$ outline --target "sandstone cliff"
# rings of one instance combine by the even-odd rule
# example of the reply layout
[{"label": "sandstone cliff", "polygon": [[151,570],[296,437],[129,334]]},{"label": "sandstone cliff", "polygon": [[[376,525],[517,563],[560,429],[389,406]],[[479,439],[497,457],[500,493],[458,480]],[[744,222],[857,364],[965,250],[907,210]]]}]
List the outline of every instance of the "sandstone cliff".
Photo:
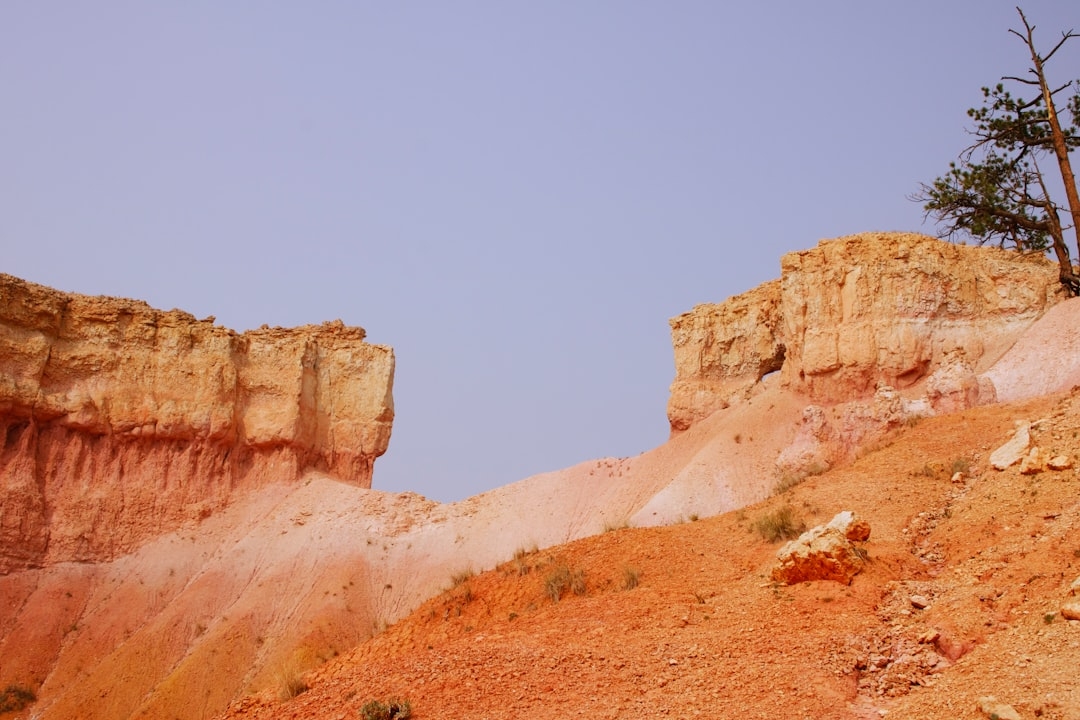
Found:
[{"label": "sandstone cliff", "polygon": [[337,322],[291,329],[265,328],[240,334],[177,310],[158,311],[139,301],[67,294],[0,274],[0,430],[5,440],[0,457],[0,487],[5,499],[0,512],[0,572],[64,560],[101,560],[130,550],[144,540],[222,507],[235,491],[316,468],[368,488],[374,459],[387,449],[393,417],[392,388],[394,360],[391,348],[364,343],[365,331]]},{"label": "sandstone cliff", "polygon": [[871,394],[880,383],[903,389],[926,378],[946,362],[961,359],[979,373],[1011,345],[1030,324],[1061,298],[1055,265],[1042,257],[1023,257],[1014,252],[952,244],[931,237],[907,233],[868,233],[821,242],[816,248],[783,256],[780,278],[718,305],[701,305],[671,321],[676,371],[667,410],[673,433],[681,431],[749,391],[766,373],[779,369],[784,386],[817,402],[838,402]]}]

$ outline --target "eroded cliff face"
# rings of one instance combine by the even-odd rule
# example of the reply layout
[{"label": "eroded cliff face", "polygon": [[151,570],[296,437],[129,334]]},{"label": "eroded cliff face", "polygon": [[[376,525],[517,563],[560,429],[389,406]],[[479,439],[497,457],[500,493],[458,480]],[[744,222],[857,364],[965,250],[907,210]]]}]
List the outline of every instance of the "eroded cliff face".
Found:
[{"label": "eroded cliff face", "polygon": [[670,321],[675,354],[676,378],[671,387],[667,413],[673,431],[681,431],[690,427],[695,421],[727,406],[729,399],[753,386],[766,374],[781,369],[785,355],[785,347],[777,330],[781,320],[781,283],[776,279],[720,304],[702,304]]},{"label": "eroded cliff face", "polygon": [[65,560],[101,560],[129,551],[148,538],[223,507],[232,493],[314,468],[369,488],[373,461],[387,449],[393,417],[392,387],[394,360],[391,348],[364,343],[364,331],[337,322],[291,329],[265,328],[240,334],[177,310],[158,311],[139,301],[67,294],[0,274],[0,430],[5,441],[0,456],[0,487],[5,499],[0,511],[0,572]]},{"label": "eroded cliff face", "polygon": [[701,305],[671,321],[676,369],[667,411],[673,432],[680,432],[745,393],[767,372],[778,369],[784,386],[817,402],[840,402],[871,395],[880,384],[902,389],[925,379],[946,363],[960,359],[980,372],[1061,297],[1055,265],[1048,260],[991,248],[969,247],[911,233],[869,233],[825,241],[812,249],[783,256],[780,278],[718,305]]}]

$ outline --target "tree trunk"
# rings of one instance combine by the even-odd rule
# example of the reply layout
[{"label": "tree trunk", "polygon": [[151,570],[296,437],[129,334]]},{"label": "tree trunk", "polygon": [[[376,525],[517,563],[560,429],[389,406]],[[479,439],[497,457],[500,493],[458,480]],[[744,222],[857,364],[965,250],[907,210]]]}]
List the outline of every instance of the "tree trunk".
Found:
[{"label": "tree trunk", "polygon": [[[1027,31],[1026,40],[1029,49],[1047,113],[1047,119],[1051,133],[1052,146],[1057,159],[1069,206],[1079,259],[1080,257],[1080,200],[1066,142],[1055,107],[1050,87],[1046,79],[1043,64],[1043,58],[1036,52],[1031,28],[1021,10],[1020,14]],[[1054,223],[1058,228],[1054,241],[1054,248],[1061,270],[1061,281],[1074,296],[1080,294],[1080,280],[1075,273],[1060,228],[1060,224],[1055,218]],[[1055,212],[1052,208],[1050,214]]]}]

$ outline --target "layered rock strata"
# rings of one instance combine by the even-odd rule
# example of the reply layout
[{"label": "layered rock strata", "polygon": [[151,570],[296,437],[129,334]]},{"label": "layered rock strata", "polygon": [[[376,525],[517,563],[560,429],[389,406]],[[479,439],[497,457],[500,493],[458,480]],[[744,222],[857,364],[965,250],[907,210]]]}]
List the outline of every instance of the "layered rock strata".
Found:
[{"label": "layered rock strata", "polygon": [[[1009,347],[1032,322],[1063,297],[1054,264],[1044,258],[996,249],[953,244],[926,236],[907,233],[869,233],[820,242],[816,248],[783,256],[780,278],[718,305],[701,305],[671,321],[676,371],[667,410],[673,433],[681,431],[749,391],[766,373],[779,369],[782,384],[816,402],[838,402],[871,395],[880,384],[902,389],[918,382],[959,357],[977,373]],[[954,406],[959,395],[992,399],[993,390],[976,386],[950,389],[944,402]]]},{"label": "layered rock strata", "polygon": [[364,343],[365,331],[336,322],[290,329],[265,327],[240,334],[177,310],[158,311],[139,301],[67,294],[0,274],[0,431],[5,439],[0,456],[0,486],[5,500],[0,511],[0,572],[64,560],[101,560],[128,551],[149,537],[220,508],[235,491],[317,468],[369,488],[373,462],[388,446],[393,416],[392,387],[394,360],[391,348]]}]

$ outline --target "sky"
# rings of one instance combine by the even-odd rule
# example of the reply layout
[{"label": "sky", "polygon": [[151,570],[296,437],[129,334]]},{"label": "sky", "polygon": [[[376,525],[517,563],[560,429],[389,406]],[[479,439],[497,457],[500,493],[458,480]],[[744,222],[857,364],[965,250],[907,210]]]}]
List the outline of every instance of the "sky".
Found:
[{"label": "sky", "polygon": [[[142,299],[161,309],[179,308],[237,330],[340,320],[366,328],[369,341],[394,347],[396,416],[389,450],[375,464],[373,487],[449,501],[597,457],[636,455],[668,439],[665,405],[674,369],[668,320],[700,303],[718,302],[778,276],[781,255],[845,234],[882,230],[937,232],[909,196],[939,175],[968,142],[966,109],[981,104],[979,88],[1029,67],[1025,47],[1006,31],[1020,25],[1013,3],[994,0],[728,3],[553,0],[549,2],[103,2],[4,2],[0,10],[0,271],[66,291]],[[1080,22],[1076,0],[1043,0],[1023,6],[1045,49]],[[1080,39],[1055,55],[1048,72],[1059,83],[1080,76]]]}]

